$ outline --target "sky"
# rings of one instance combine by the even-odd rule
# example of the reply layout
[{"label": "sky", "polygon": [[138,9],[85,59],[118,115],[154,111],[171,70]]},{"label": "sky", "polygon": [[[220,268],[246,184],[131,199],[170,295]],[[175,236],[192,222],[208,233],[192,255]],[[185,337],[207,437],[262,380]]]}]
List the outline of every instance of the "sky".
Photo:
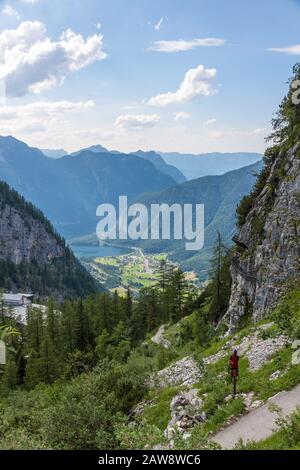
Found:
[{"label": "sky", "polygon": [[126,152],[140,149],[197,153],[211,152],[264,151],[265,137],[270,131],[270,121],[287,89],[287,80],[291,75],[293,65],[300,60],[300,1],[294,0],[153,0],[0,0],[0,134],[14,136],[33,146],[71,151],[96,144]]}]

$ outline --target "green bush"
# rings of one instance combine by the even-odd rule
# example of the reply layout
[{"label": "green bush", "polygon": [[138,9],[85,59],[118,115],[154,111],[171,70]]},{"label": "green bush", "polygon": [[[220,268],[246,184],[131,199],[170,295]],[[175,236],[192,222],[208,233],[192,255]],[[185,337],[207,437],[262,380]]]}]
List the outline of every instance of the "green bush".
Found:
[{"label": "green bush", "polygon": [[165,430],[171,418],[170,405],[171,400],[178,392],[178,388],[174,387],[168,387],[158,392],[158,393],[154,391],[149,393],[148,398],[156,400],[154,404],[150,406],[148,406],[143,414],[143,418],[150,424],[155,426],[162,431]]},{"label": "green bush", "polygon": [[127,421],[127,415],[137,401],[141,399],[144,393],[143,376],[137,377],[138,371],[133,371],[128,367],[109,362],[101,364],[95,372],[82,375],[65,384],[61,383],[39,386],[30,392],[22,391],[12,392],[7,398],[0,403],[0,449],[17,449],[24,448],[75,450],[86,449],[115,449],[119,447],[119,441],[115,430]]}]

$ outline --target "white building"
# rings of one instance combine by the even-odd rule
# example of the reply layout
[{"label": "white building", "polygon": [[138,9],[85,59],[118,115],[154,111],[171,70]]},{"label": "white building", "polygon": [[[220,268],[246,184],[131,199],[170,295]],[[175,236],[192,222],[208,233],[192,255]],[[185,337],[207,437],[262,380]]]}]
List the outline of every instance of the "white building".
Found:
[{"label": "white building", "polygon": [[2,298],[4,305],[11,306],[11,307],[20,306],[26,306],[33,303],[33,294],[29,294],[19,293],[18,294],[4,293],[2,297]]},{"label": "white building", "polygon": [[33,294],[19,293],[15,294],[7,293],[3,293],[2,296],[2,303],[5,309],[12,313],[13,316],[16,321],[22,324],[26,324],[27,313],[28,307],[38,308],[44,312],[46,309],[46,307],[41,305],[35,304],[33,302]]}]

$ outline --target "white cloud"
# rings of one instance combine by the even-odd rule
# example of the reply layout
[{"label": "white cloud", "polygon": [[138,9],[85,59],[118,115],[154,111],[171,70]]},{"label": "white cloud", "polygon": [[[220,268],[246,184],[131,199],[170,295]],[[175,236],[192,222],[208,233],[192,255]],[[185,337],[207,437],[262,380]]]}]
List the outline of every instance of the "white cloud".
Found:
[{"label": "white cloud", "polygon": [[300,44],[296,45],[290,46],[283,48],[272,48],[268,49],[269,51],[276,52],[285,53],[291,55],[300,55]]},{"label": "white cloud", "polygon": [[5,5],[2,10],[2,13],[8,16],[17,18],[18,20],[20,17],[20,16],[18,12],[9,5]]},{"label": "white cloud", "polygon": [[157,31],[159,31],[161,28],[164,21],[164,17],[161,17],[158,22],[154,25],[154,29]]},{"label": "white cloud", "polygon": [[127,115],[122,115],[118,116],[115,122],[115,127],[122,129],[127,129],[140,130],[144,128],[150,128],[155,126],[160,120],[160,116],[157,114],[147,115],[143,114],[139,115],[125,114]]},{"label": "white cloud", "polygon": [[41,139],[52,139],[56,142],[56,137],[58,133],[67,134],[69,131],[74,136],[74,130],[72,125],[69,120],[69,116],[78,120],[84,111],[89,111],[94,105],[94,101],[81,101],[77,102],[63,101],[49,102],[51,101],[38,101],[28,104],[12,106],[0,106],[0,133],[8,134],[12,134],[20,138],[24,135],[33,136],[41,135]]},{"label": "white cloud", "polygon": [[217,91],[212,87],[211,80],[215,78],[217,72],[215,68],[207,69],[202,65],[199,65],[197,68],[189,70],[185,75],[184,79],[179,88],[176,92],[171,92],[160,94],[151,98],[147,103],[153,106],[163,107],[175,103],[182,103],[190,101],[200,95],[208,96],[216,93]]},{"label": "white cloud", "polygon": [[18,128],[18,132],[21,132],[27,134],[39,133],[43,133],[47,132],[47,127],[46,123],[43,123],[39,121],[32,121],[28,123],[26,123],[23,125],[21,124]]},{"label": "white cloud", "polygon": [[211,137],[217,139],[227,137],[237,137],[239,136],[244,137],[242,136],[248,137],[252,137],[256,136],[265,135],[266,131],[266,128],[255,128],[257,129],[248,130],[236,131],[238,130],[228,131],[216,131],[211,133]]},{"label": "white cloud", "polygon": [[94,107],[94,101],[79,102],[61,101],[54,102],[48,101],[37,101],[29,104],[14,106],[0,106],[0,122],[6,120],[14,120],[19,119],[23,120],[30,119],[40,119],[47,120],[47,118],[56,118],[64,115],[68,113],[85,110]]},{"label": "white cloud", "polygon": [[174,121],[177,121],[186,120],[190,118],[191,118],[191,114],[187,112],[175,112],[177,113],[173,113]]},{"label": "white cloud", "polygon": [[179,52],[191,50],[195,48],[200,47],[219,46],[224,45],[225,41],[224,39],[216,38],[202,38],[204,39],[183,40],[179,40],[169,41],[165,40],[159,41],[154,42],[149,48],[149,50],[168,53]]},{"label": "white cloud", "polygon": [[214,124],[217,120],[216,118],[211,118],[204,122],[205,125],[210,125]]},{"label": "white cloud", "polygon": [[21,0],[26,3],[35,4],[39,2],[39,0]]},{"label": "white cloud", "polygon": [[105,131],[101,129],[97,128],[91,128],[87,129],[82,129],[78,131],[75,131],[74,134],[80,139],[88,140],[90,143],[90,145],[92,145],[96,142],[102,141],[105,140],[105,141],[109,140],[111,141],[114,137],[115,134],[111,131]]},{"label": "white cloud", "polygon": [[12,97],[23,96],[29,93],[38,93],[56,86],[62,83],[67,75],[99,60],[105,59],[106,55],[103,49],[103,36],[96,34],[89,37],[85,40],[82,35],[75,33],[69,29],[63,32],[58,41],[53,41],[48,37],[45,25],[38,21],[28,21],[20,24],[17,29],[5,30],[0,33],[0,80],[5,79],[7,95]]}]

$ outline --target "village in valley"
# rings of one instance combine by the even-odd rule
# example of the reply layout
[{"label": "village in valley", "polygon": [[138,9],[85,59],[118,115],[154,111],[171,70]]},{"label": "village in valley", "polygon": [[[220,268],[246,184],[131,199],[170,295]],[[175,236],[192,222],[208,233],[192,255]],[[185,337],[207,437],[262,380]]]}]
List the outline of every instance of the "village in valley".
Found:
[{"label": "village in valley", "polygon": [[[125,293],[128,288],[132,289],[133,294],[137,294],[139,289],[154,286],[157,282],[157,277],[161,263],[165,261],[175,266],[174,268],[178,267],[178,264],[169,260],[168,255],[163,253],[155,254],[144,253],[141,249],[137,248],[129,253],[114,257],[99,257],[92,259],[83,259],[81,260],[85,266],[89,271],[101,284],[105,284],[112,292],[116,291],[120,294]],[[192,272],[186,272],[186,279],[190,282],[198,284],[198,279],[196,273]]]}]

